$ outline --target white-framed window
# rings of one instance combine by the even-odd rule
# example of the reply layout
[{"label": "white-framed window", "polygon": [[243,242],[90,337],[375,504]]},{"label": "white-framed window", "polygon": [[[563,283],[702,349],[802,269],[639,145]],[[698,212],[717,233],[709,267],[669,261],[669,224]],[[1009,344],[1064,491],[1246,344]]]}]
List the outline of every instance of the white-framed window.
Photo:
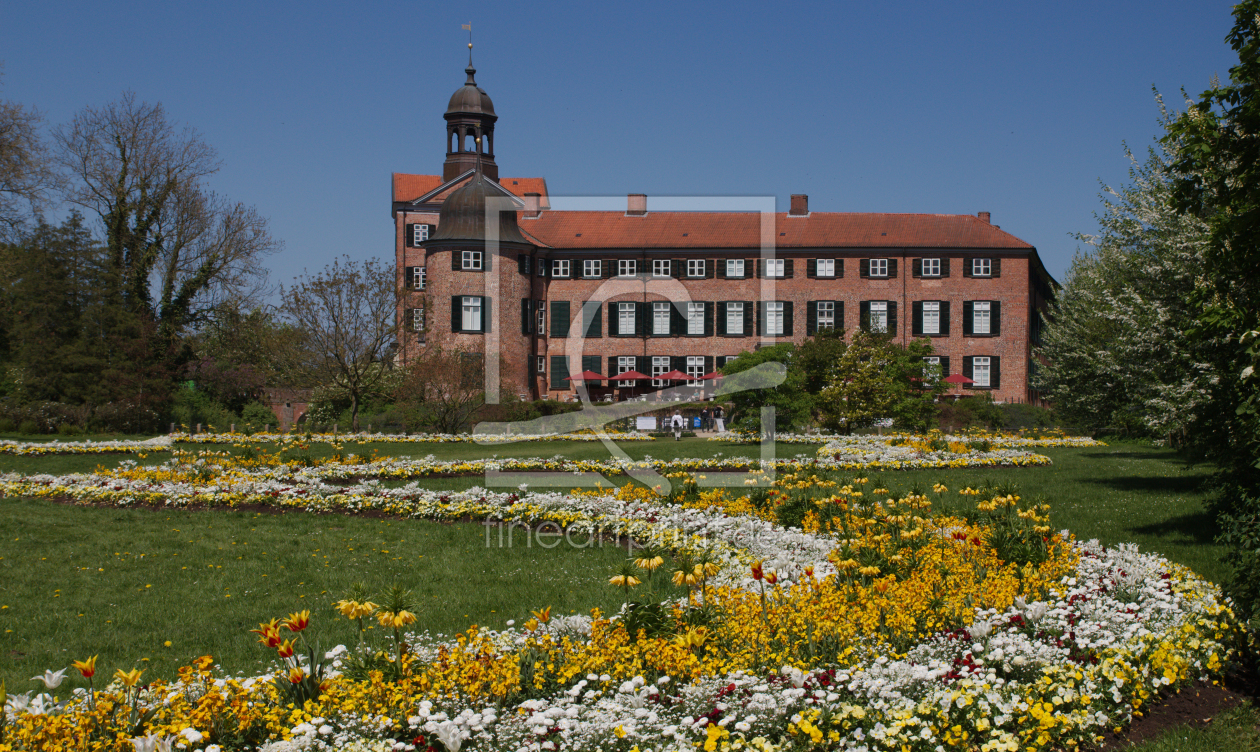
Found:
[{"label": "white-framed window", "polygon": [[889,273],[889,266],[888,259],[870,259],[869,264],[869,276],[874,277],[887,277]]},{"label": "white-framed window", "polygon": [[704,374],[704,356],[687,356],[686,373],[693,378],[687,382],[688,386],[698,387],[703,385],[703,380],[699,378]]},{"label": "white-framed window", "polygon": [[928,356],[924,358],[925,364],[931,366],[937,366],[936,373],[925,373],[925,381],[930,384],[934,383],[937,379],[942,377],[947,374],[939,374],[939,369],[942,364],[940,356]]},{"label": "white-framed window", "polygon": [[820,330],[825,329],[835,329],[835,301],[818,301],[816,304],[816,328]]},{"label": "white-framed window", "polygon": [[571,261],[567,259],[554,259],[552,262],[552,278],[566,278],[570,277]]},{"label": "white-framed window", "polygon": [[430,228],[431,226],[427,224],[412,224],[413,238],[413,245],[418,246],[429,239]]},{"label": "white-framed window", "polygon": [[705,304],[702,302],[689,302],[687,305],[687,335],[704,335],[704,320]]},{"label": "white-framed window", "polygon": [[726,328],[727,334],[734,335],[744,335],[744,307],[746,305],[742,302],[728,302],[726,305]]},{"label": "white-framed window", "polygon": [[423,307],[419,307],[412,310],[412,330],[418,332],[422,332],[425,330],[424,309]]},{"label": "white-framed window", "polygon": [[482,270],[482,251],[470,251],[466,250],[462,251],[461,266],[462,270]]},{"label": "white-framed window", "polygon": [[[652,356],[652,371],[650,375],[656,377],[668,372],[670,370],[670,358],[667,356]],[[665,380],[654,378],[651,384],[656,387],[663,387],[668,385]]]},{"label": "white-framed window", "polygon": [[546,326],[546,311],[544,301],[538,300],[540,301],[535,301],[536,311],[536,333],[539,335],[544,335]]},{"label": "white-framed window", "polygon": [[745,261],[742,259],[726,259],[726,276],[729,278],[743,278],[745,275]]},{"label": "white-framed window", "polygon": [[768,278],[783,278],[785,275],[785,261],[782,259],[766,259],[765,266],[766,271],[765,276]]},{"label": "white-framed window", "polygon": [[977,356],[972,358],[972,378],[976,387],[989,387],[991,382],[991,361],[990,357],[984,356]]},{"label": "white-framed window", "polygon": [[880,333],[887,332],[888,328],[888,303],[885,301],[872,301],[869,305],[869,328],[871,332]]},{"label": "white-framed window", "polygon": [[766,303],[765,324],[765,334],[768,336],[781,336],[784,332],[784,303],[780,301],[771,301]]},{"label": "white-framed window", "polygon": [[925,258],[921,260],[921,275],[925,277],[939,277],[941,274],[941,259],[937,258]]},{"label": "white-framed window", "polygon": [[424,290],[426,286],[426,267],[413,267],[413,271],[412,288],[416,290]]},{"label": "white-framed window", "polygon": [[989,277],[992,273],[992,260],[988,258],[976,258],[971,260],[972,266],[972,276],[977,277]]},{"label": "white-framed window", "polygon": [[[633,356],[619,356],[617,359],[618,370],[616,375],[622,373],[634,370],[636,367],[636,358]],[[626,387],[630,387],[634,386],[636,382],[632,380],[619,380],[617,386]]]},{"label": "white-framed window", "polygon": [[627,260],[618,260],[618,276],[623,277],[633,277],[637,275],[637,261],[633,259]]},{"label": "white-framed window", "polygon": [[652,330],[652,335],[670,335],[671,307],[671,303],[667,302],[654,302],[653,307]]},{"label": "white-framed window", "polygon": [[922,303],[922,333],[926,335],[933,335],[940,334],[940,314],[941,304],[937,301],[926,301]]},{"label": "white-framed window", "polygon": [[671,276],[671,261],[668,259],[658,259],[652,261],[652,277],[667,277]]},{"label": "white-framed window", "polygon": [[583,278],[600,278],[602,275],[602,264],[600,260],[583,260]]},{"label": "white-framed window", "polygon": [[478,296],[462,296],[462,308],[461,331],[482,331],[482,298]]},{"label": "white-framed window", "polygon": [[618,333],[624,335],[632,335],[636,334],[636,303],[618,303]]},{"label": "white-framed window", "polygon": [[972,321],[972,333],[978,335],[986,335],[991,333],[991,305],[989,301],[975,301],[972,305],[973,318]]},{"label": "white-framed window", "polygon": [[816,277],[825,278],[835,277],[835,259],[817,259],[816,264]]},{"label": "white-framed window", "polygon": [[693,278],[703,278],[705,275],[705,260],[701,259],[689,259],[687,262],[687,276]]},{"label": "white-framed window", "polygon": [[528,255],[522,255],[522,269],[523,273],[527,275],[532,272],[531,264],[533,259]]},{"label": "white-framed window", "polygon": [[540,374],[544,374],[546,369],[546,356],[536,356],[536,372]]}]

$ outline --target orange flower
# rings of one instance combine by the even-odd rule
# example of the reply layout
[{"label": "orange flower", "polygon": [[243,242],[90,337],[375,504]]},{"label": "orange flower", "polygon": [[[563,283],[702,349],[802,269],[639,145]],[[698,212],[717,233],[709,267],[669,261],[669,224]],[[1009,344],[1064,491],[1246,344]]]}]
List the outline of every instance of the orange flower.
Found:
[{"label": "orange flower", "polygon": [[277,650],[280,657],[287,658],[294,656],[294,640],[284,640],[277,646]]},{"label": "orange flower", "polygon": [[299,667],[294,667],[289,670],[288,677],[289,681],[293,684],[297,684],[302,682],[306,676],[304,670]]},{"label": "orange flower", "polygon": [[551,605],[539,611],[531,611],[531,613],[540,623],[547,624],[550,620]]},{"label": "orange flower", "polygon": [[758,581],[762,580],[764,575],[763,570],[763,566],[761,561],[755,561],[751,566],[751,572],[753,579]]},{"label": "orange flower", "polygon": [[95,666],[98,656],[95,655],[83,661],[73,661],[72,666],[80,672],[84,678],[91,679],[95,673]]},{"label": "orange flower", "polygon": [[259,629],[251,630],[252,633],[261,635],[259,642],[269,648],[276,647],[281,641],[279,630],[278,619],[273,619],[269,623],[260,623]]},{"label": "orange flower", "polygon": [[195,667],[202,671],[206,671],[213,665],[214,661],[213,657],[210,655],[204,655],[193,662]]},{"label": "orange flower", "polygon": [[308,627],[310,619],[310,610],[306,610],[290,614],[288,618],[282,621],[281,625],[287,628],[292,632],[300,632]]},{"label": "orange flower", "polygon": [[777,584],[777,572],[772,571],[765,574],[765,581],[770,584],[773,585]]},{"label": "orange flower", "polygon": [[814,568],[811,564],[804,567],[804,573],[807,578],[813,579],[814,575]]}]

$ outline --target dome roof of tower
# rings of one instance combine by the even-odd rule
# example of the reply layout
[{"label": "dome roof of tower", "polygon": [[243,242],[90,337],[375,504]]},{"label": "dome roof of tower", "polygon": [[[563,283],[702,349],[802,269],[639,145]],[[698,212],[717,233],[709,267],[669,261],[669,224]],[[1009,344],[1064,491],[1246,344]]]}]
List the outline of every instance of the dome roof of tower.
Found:
[{"label": "dome roof of tower", "polygon": [[493,104],[488,94],[477,85],[474,78],[476,70],[471,65],[465,69],[468,77],[466,83],[453,94],[450,100],[446,114],[474,114],[495,116]]},{"label": "dome roof of tower", "polygon": [[[440,210],[438,226],[430,241],[486,241],[486,209],[488,197],[511,200],[508,194],[478,171],[468,183],[452,192],[444,201]],[[521,233],[517,221],[517,212],[513,210],[499,212],[498,241],[508,243],[530,244]]]}]

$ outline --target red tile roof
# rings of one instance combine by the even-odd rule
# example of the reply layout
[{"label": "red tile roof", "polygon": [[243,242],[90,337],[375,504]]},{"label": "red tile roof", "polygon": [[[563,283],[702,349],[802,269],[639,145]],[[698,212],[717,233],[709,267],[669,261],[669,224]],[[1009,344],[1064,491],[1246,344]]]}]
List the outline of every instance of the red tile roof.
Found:
[{"label": "red tile roof", "polygon": [[[393,201],[398,202],[411,201],[422,196],[439,187],[443,182],[441,177],[436,175],[420,175],[393,173]],[[499,184],[512,193],[523,198],[526,193],[540,193],[543,207],[548,205],[546,198],[548,194],[545,178],[500,178]],[[438,200],[444,198],[444,194],[434,198]]]},{"label": "red tile roof", "polygon": [[[643,216],[627,216],[622,212],[546,211],[538,219],[521,219],[519,227],[541,245],[564,249],[663,248],[759,248],[761,244],[761,215],[756,213],[680,212],[651,212]],[[804,218],[776,213],[772,241],[779,248],[935,248],[1032,250],[1034,246],[972,215],[952,215],[814,212]]]}]

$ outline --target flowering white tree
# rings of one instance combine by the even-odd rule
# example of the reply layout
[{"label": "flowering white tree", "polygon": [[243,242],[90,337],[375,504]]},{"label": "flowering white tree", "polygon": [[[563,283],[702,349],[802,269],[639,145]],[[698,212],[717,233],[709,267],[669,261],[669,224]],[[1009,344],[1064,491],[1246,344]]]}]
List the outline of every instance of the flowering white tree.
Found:
[{"label": "flowering white tree", "polygon": [[1075,258],[1064,287],[1051,306],[1039,353],[1049,361],[1035,374],[1034,385],[1046,391],[1062,416],[1084,427],[1150,434],[1178,439],[1198,420],[1222,381],[1207,354],[1224,344],[1196,333],[1192,292],[1203,284],[1208,228],[1200,219],[1173,209],[1170,165],[1176,158],[1165,150],[1151,149],[1144,164],[1125,149],[1131,163],[1129,185],[1117,191],[1105,186],[1098,235],[1077,235],[1092,250]]}]

